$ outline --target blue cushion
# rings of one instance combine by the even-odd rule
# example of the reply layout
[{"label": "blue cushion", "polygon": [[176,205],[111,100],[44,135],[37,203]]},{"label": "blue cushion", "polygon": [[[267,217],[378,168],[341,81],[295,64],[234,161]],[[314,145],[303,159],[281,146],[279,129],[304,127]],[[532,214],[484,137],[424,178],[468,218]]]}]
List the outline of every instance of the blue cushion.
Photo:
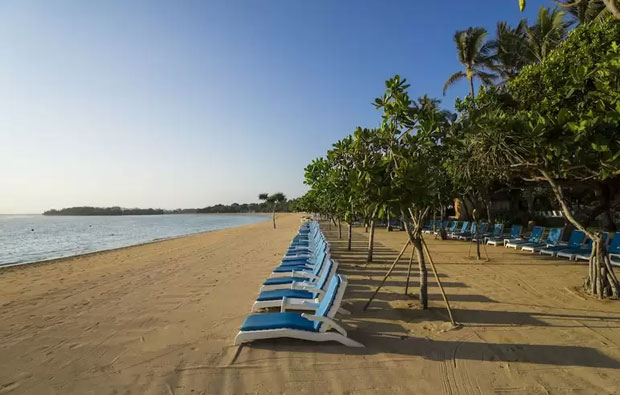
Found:
[{"label": "blue cushion", "polygon": [[293,265],[289,266],[282,266],[275,268],[273,272],[276,273],[283,273],[297,271],[304,271],[311,272],[311,270],[306,267],[302,265]]},{"label": "blue cushion", "polygon": [[565,250],[569,248],[569,246],[565,245],[555,245],[557,246],[553,246],[547,247],[542,249],[542,251],[556,251]]},{"label": "blue cushion", "polygon": [[303,277],[278,277],[274,278],[270,278],[266,280],[263,284],[266,285],[275,285],[290,284],[294,282],[302,282],[307,281],[310,279]]},{"label": "blue cushion", "polygon": [[264,291],[259,294],[256,301],[265,301],[278,300],[284,297],[291,298],[310,299],[314,299],[314,294],[310,292],[302,290],[284,289],[278,289],[276,290]]},{"label": "blue cushion", "polygon": [[272,313],[254,314],[247,317],[241,327],[241,331],[253,331],[275,329],[288,329],[301,330],[313,332],[317,331],[314,327],[313,322],[301,316],[301,314],[292,312],[285,312],[283,313]]},{"label": "blue cushion", "polygon": [[308,259],[288,259],[281,261],[280,267],[281,266],[292,266],[290,265],[297,266],[304,265],[310,263]]}]

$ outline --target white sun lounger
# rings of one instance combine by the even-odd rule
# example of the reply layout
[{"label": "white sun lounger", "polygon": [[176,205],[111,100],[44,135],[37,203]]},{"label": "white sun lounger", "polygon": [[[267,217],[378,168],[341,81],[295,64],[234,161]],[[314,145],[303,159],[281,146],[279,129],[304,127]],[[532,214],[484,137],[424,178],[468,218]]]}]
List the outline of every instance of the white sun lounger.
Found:
[{"label": "white sun lounger", "polygon": [[291,312],[253,314],[247,317],[241,327],[233,343],[237,345],[254,340],[280,338],[293,338],[319,342],[330,341],[335,341],[350,347],[365,347],[360,343],[355,341],[348,337],[345,329],[335,322],[333,318],[339,309],[347,284],[346,277],[337,274],[331,282],[325,295],[314,314]]}]

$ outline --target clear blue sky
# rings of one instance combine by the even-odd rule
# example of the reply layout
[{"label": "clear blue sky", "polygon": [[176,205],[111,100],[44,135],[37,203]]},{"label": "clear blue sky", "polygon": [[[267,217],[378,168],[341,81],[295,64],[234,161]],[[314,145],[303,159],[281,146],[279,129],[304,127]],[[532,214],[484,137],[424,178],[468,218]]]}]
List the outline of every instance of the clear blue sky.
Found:
[{"label": "clear blue sky", "polygon": [[[481,25],[494,32],[497,20],[515,23],[524,16],[532,20],[541,5],[552,6],[549,0],[528,1],[527,13],[519,13],[517,0],[390,1],[270,0],[174,1],[34,1],[3,0],[0,4],[0,213],[29,213],[75,205],[178,208],[257,200],[257,193],[281,191],[293,198],[304,193],[303,168],[311,159],[324,154],[333,142],[353,131],[356,126],[377,126],[380,116],[370,103],[384,90],[384,80],[397,73],[410,79],[414,97],[425,93],[441,98],[443,82],[460,68],[452,39],[455,30]],[[467,95],[466,83],[454,87],[443,100],[444,107],[452,108],[455,97]]]}]

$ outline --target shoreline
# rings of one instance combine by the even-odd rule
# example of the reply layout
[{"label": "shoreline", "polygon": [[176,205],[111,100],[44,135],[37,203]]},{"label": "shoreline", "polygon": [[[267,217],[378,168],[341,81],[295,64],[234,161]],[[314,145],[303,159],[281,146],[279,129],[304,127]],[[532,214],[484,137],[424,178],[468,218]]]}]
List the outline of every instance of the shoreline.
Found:
[{"label": "shoreline", "polygon": [[[205,213],[200,215],[244,215],[265,216],[264,220],[249,224],[235,225],[219,229],[209,230],[169,237],[157,238],[152,240],[124,246],[110,248],[66,256],[28,262],[15,263],[0,265],[0,276],[11,269],[16,270],[20,270],[26,267],[37,266],[63,262],[75,259],[92,256],[105,253],[162,242],[209,233],[216,232],[232,228],[237,228],[247,226],[264,222],[269,220],[271,214],[263,213],[250,214],[242,213]],[[170,214],[168,215],[199,215],[198,214]],[[94,216],[72,216],[75,217],[96,217]],[[71,217],[61,215],[58,217]],[[43,214],[31,214],[34,215],[39,215],[43,216]],[[103,218],[108,216],[99,216]]]}]

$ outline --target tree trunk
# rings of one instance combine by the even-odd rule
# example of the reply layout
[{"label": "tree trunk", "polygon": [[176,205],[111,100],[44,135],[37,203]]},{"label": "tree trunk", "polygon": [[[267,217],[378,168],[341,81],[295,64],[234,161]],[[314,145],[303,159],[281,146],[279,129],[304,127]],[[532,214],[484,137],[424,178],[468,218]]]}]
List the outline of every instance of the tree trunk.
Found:
[{"label": "tree trunk", "polygon": [[424,309],[428,309],[428,283],[427,285],[428,274],[422,246],[421,235],[421,225],[414,220],[414,229],[410,229],[409,226],[408,221],[405,221],[405,228],[409,238],[415,250],[417,261],[418,259],[419,273],[419,280],[420,284],[419,293],[419,297],[420,303]]},{"label": "tree trunk", "polygon": [[276,208],[274,204],[272,215],[273,227],[273,229],[276,229]]},{"label": "tree trunk", "polygon": [[338,223],[339,240],[340,239],[342,239],[342,231],[341,222],[339,218]]},{"label": "tree trunk", "polygon": [[352,222],[349,222],[348,225],[348,243],[347,250],[350,251],[351,251],[352,237]]},{"label": "tree trunk", "polygon": [[490,229],[492,227],[494,223],[494,219],[492,213],[492,204],[490,200],[491,199],[487,199],[485,203],[486,207],[488,224],[489,228],[487,229]]},{"label": "tree trunk", "polygon": [[607,8],[614,17],[615,18],[620,20],[620,6],[617,1],[618,0],[603,0],[603,2]]},{"label": "tree trunk", "polygon": [[470,86],[471,98],[474,99],[475,95],[473,79],[473,77],[467,79],[469,79]]},{"label": "tree trunk", "polygon": [[373,261],[373,256],[374,238],[375,224],[375,220],[371,218],[370,227],[370,232],[369,237],[367,259],[367,263],[369,263]]},{"label": "tree trunk", "polygon": [[440,212],[441,225],[440,228],[440,236],[441,240],[447,240],[447,231],[444,225],[444,222],[447,216],[446,215],[446,208],[442,205]]},{"label": "tree trunk", "polygon": [[553,178],[550,174],[543,170],[539,170],[543,177],[548,181],[555,196],[558,201],[567,220],[576,228],[584,232],[586,236],[592,239],[592,252],[589,262],[589,272],[584,284],[587,293],[598,296],[600,299],[608,297],[618,299],[620,294],[620,283],[615,275],[607,254],[607,250],[600,234],[594,234],[590,232],[579,222],[573,216],[564,197],[562,189]]}]

